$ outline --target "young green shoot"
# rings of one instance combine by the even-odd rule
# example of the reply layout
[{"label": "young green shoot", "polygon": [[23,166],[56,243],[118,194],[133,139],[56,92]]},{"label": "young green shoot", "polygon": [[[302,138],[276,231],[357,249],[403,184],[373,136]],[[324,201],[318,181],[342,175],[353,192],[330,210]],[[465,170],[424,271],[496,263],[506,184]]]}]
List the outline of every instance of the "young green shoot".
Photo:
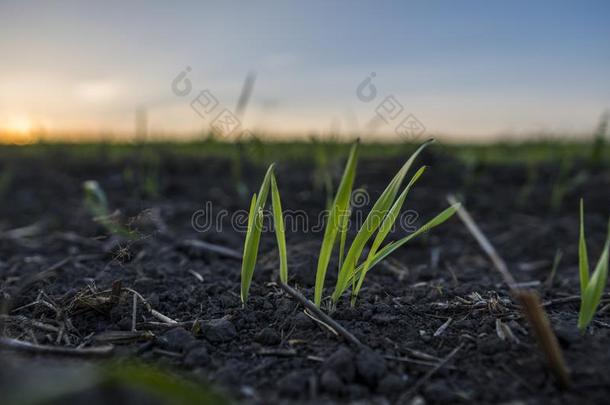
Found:
[{"label": "young green shoot", "polygon": [[314,297],[314,302],[317,307],[320,307],[326,274],[337,234],[342,227],[341,239],[344,240],[343,232],[346,232],[345,225],[349,216],[351,193],[355,177],[358,155],[359,142],[356,142],[351,148],[348,160],[339,187],[329,214],[320,250],[317,267]]},{"label": "young green shoot", "polygon": [[129,239],[136,237],[135,232],[128,229],[117,222],[110,211],[107,198],[105,193],[97,181],[91,180],[83,182],[84,200],[84,204],[86,208],[90,213],[95,221],[101,224],[111,233]]},{"label": "young green shoot", "polygon": [[374,258],[381,245],[393,227],[395,222],[399,215],[404,202],[407,195],[412,186],[423,173],[427,167],[423,166],[415,173],[409,183],[390,209],[380,225],[379,230],[372,244],[363,269],[357,277],[352,277],[352,284],[358,279],[356,285],[352,287],[352,297],[351,301],[353,306],[358,295],[367,272],[370,268]]},{"label": "young green shoot", "polygon": [[578,323],[578,327],[582,333],[592,320],[599,305],[605,287],[607,282],[610,248],[610,220],[608,226],[608,232],[602,253],[596,265],[592,275],[590,277],[587,249],[584,230],[584,204],[582,198],[580,201],[580,226],[579,249],[579,270],[580,280],[581,300]]},{"label": "young green shoot", "polygon": [[243,251],[243,256],[241,274],[241,299],[243,305],[247,300],[250,286],[255,267],[263,224],[263,211],[269,192],[270,184],[274,166],[272,164],[268,169],[258,194],[254,194],[250,206],[246,236]]},{"label": "young green shoot", "polygon": [[[411,188],[424,172],[426,167],[420,168],[401,191],[403,180],[416,158],[426,146],[434,141],[430,140],[420,146],[402,166],[375,203],[345,254],[348,225],[351,211],[350,201],[355,177],[359,150],[358,141],[352,147],[338,189],[330,209],[319,253],[314,294],[314,306],[320,309],[327,270],[335,245],[339,244],[339,261],[338,278],[331,299],[333,307],[351,285],[352,294],[351,303],[354,304],[361,289],[367,272],[393,252],[414,238],[443,223],[456,213],[460,203],[453,204],[411,234],[382,246],[393,228]],[[241,294],[242,304],[246,302],[256,262],[263,221],[263,212],[269,191],[272,197],[272,211],[279,254],[280,266],[280,281],[287,286],[288,270],[284,222],[280,196],[272,166],[268,169],[258,194],[253,196],[250,207],[247,230],[243,252],[241,286]],[[364,261],[360,262],[365,247],[372,238],[372,244]]]},{"label": "young green shoot", "polygon": [[[402,206],[407,193],[411,187],[423,172],[423,168],[415,174],[400,196],[396,198],[404,178],[416,158],[424,148],[433,142],[433,139],[427,141],[418,148],[404,164],[387,186],[374,205],[356,235],[346,255],[338,275],[338,279],[333,293],[331,297],[333,304],[337,303],[342,294],[348,289],[351,283],[353,296],[352,303],[358,294],[361,285],[365,275],[375,260],[375,255],[366,259],[369,264],[367,269],[359,272],[357,264],[367,243],[377,231],[377,236],[373,244],[373,249],[375,253],[390,231]],[[365,261],[363,269],[367,267]],[[391,211],[392,215],[388,216]]]},{"label": "young green shoot", "polygon": [[550,273],[546,280],[545,279],[544,286],[547,288],[551,288],[554,282],[557,271],[558,268],[560,263],[563,256],[563,253],[561,249],[557,249],[554,257]]},{"label": "young green shoot", "polygon": [[284,283],[288,282],[287,250],[285,236],[285,230],[280,196],[275,177],[272,174],[271,181],[272,203],[274,224],[279,253],[280,265],[280,280]]}]

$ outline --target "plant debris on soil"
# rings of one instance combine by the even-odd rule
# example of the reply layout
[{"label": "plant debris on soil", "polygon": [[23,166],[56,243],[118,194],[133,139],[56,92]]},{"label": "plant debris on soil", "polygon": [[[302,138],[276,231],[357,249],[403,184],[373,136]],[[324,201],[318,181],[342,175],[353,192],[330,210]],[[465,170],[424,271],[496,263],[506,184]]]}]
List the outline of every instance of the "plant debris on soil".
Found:
[{"label": "plant debris on soil", "polygon": [[[3,154],[0,163],[3,179],[0,189],[0,322],[1,390],[5,398],[23,398],[45,378],[59,382],[64,369],[64,390],[53,393],[82,403],[109,400],[120,403],[149,398],[131,390],[81,384],[67,370],[83,370],[81,377],[95,368],[144,363],[168,371],[190,383],[214,387],[211,399],[266,404],[293,402],[330,403],[361,400],[374,403],[606,403],[610,390],[610,294],[605,294],[593,322],[582,335],[577,328],[579,297],[578,249],[579,227],[578,202],[582,196],[588,208],[585,223],[589,252],[597,258],[604,242],[610,209],[610,168],[575,159],[568,172],[560,162],[520,163],[464,162],[432,148],[421,155],[420,162],[433,168],[422,177],[405,202],[405,209],[415,213],[415,225],[424,223],[447,206],[446,195],[457,194],[506,263],[518,284],[536,290],[555,330],[573,382],[563,390],[548,368],[517,302],[488,258],[456,217],[396,252],[369,272],[354,309],[345,297],[329,316],[362,344],[356,345],[304,307],[277,282],[279,264],[274,233],[263,232],[258,262],[246,306],[240,302],[240,266],[249,196],[260,184],[266,165],[244,157],[237,172],[234,159],[218,157],[195,157],[160,150],[153,159],[134,152],[112,160],[105,153],[84,158],[70,152],[42,154]],[[303,210],[310,224],[315,224],[328,201],[324,190],[316,188],[314,160],[278,162],[276,169],[284,210]],[[323,227],[296,231],[286,228],[290,285],[308,299],[313,299],[317,258]],[[367,190],[373,202],[404,160],[404,156],[376,158],[364,157],[353,188]],[[136,236],[112,235],[83,205],[82,182],[95,179],[106,194],[112,218]],[[213,227],[201,233],[194,222],[197,211],[209,209]],[[337,263],[330,263],[327,277],[334,286]],[[230,226],[243,211],[241,230]],[[17,374],[32,384],[12,384]],[[397,228],[389,241],[405,235],[405,231]],[[337,169],[330,174],[336,183],[341,173]],[[562,253],[559,264],[553,262],[559,249]],[[569,179],[578,176],[581,180],[570,185]]]}]

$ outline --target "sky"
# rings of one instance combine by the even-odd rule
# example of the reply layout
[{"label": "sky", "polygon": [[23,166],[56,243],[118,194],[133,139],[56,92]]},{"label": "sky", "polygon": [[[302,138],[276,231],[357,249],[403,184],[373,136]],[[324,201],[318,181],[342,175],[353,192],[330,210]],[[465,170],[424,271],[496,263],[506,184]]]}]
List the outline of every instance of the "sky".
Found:
[{"label": "sky", "polygon": [[[279,136],[366,134],[370,138],[428,134],[471,139],[529,136],[533,134],[591,134],[603,112],[610,109],[610,1],[347,1],[103,1],[0,1],[0,131],[26,136],[31,131],[53,134],[110,134],[133,137],[139,112],[150,134],[191,134],[207,130],[226,109],[240,124],[239,129]],[[243,115],[235,108],[247,74],[256,76],[252,93]],[[406,133],[396,128],[415,122]],[[184,78],[190,82],[187,93]]]}]

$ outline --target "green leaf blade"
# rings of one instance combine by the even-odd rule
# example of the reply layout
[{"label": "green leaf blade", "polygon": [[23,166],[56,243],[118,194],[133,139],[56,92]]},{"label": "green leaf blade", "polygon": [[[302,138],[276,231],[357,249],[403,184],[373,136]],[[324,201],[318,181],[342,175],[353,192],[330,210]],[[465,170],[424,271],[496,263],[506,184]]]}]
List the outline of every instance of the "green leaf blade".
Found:
[{"label": "green leaf blade", "polygon": [[287,252],[285,234],[285,228],[282,209],[280,196],[276,181],[275,176],[271,176],[272,204],[275,230],[278,247],[280,263],[280,280],[286,284],[288,280],[288,275]]},{"label": "green leaf blade", "polygon": [[580,199],[580,221],[579,244],[579,271],[580,281],[581,299],[585,296],[585,292],[589,281],[589,269],[587,249],[584,228],[584,206],[583,199]]},{"label": "green leaf blade", "polygon": [[607,283],[610,251],[610,222],[608,228],[608,233],[604,247],[593,273],[584,292],[581,297],[581,305],[579,313],[578,327],[582,333],[592,320],[600,303],[602,295]]},{"label": "green leaf blade", "polygon": [[323,239],[320,250],[317,267],[314,297],[314,304],[320,308],[326,273],[339,228],[341,215],[346,215],[349,209],[349,202],[354,181],[358,157],[358,149],[359,145],[357,141],[351,148],[349,157],[332,207],[328,217]]},{"label": "green leaf blade", "polygon": [[[454,215],[461,204],[457,203],[450,206],[410,235],[396,241],[390,243],[383,248],[376,254],[371,263],[369,270],[387,257],[399,248],[411,240],[420,235],[440,225],[449,219]],[[364,269],[364,263],[355,271],[355,275],[359,275]]]},{"label": "green leaf blade", "polygon": [[366,275],[377,251],[393,227],[399,215],[407,195],[414,184],[424,172],[427,166],[422,166],[413,176],[410,181],[401,194],[396,200],[388,212],[382,223],[370,249],[363,269],[359,275],[357,284],[355,288],[352,292],[352,303],[358,295]]},{"label": "green leaf blade", "polygon": [[240,295],[243,305],[247,301],[249,290],[255,267],[263,224],[263,209],[265,205],[269,191],[271,179],[273,173],[274,165],[272,164],[268,169],[260,188],[258,196],[255,194],[251,202],[248,220],[248,225],[243,252],[241,276],[241,286]]},{"label": "green leaf blade", "polygon": [[372,208],[357,234],[349,249],[344,262],[340,270],[335,288],[332,297],[333,302],[337,302],[340,297],[348,287],[350,278],[355,283],[354,273],[358,259],[359,259],[366,244],[380,225],[394,201],[406,174],[419,154],[430,144],[435,141],[431,139],[422,144],[418,148],[403,165],[382,193]]}]

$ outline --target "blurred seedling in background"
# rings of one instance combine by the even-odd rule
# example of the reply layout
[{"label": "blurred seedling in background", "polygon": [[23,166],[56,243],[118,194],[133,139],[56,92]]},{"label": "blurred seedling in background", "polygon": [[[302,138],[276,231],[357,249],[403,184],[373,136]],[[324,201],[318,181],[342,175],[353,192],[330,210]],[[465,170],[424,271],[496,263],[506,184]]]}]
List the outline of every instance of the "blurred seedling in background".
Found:
[{"label": "blurred seedling in background", "polygon": [[45,363],[40,365],[33,374],[20,367],[14,367],[10,362],[7,367],[9,372],[19,375],[14,384],[3,385],[3,405],[20,405],[24,404],[35,405],[69,403],[74,402],[74,398],[81,398],[80,403],[88,400],[97,404],[96,393],[102,391],[120,398],[119,402],[146,403],[181,405],[215,404],[222,405],[232,403],[228,398],[204,382],[188,378],[174,371],[137,361],[108,361],[91,364],[74,364],[70,367],[52,367]]},{"label": "blurred seedling in background", "polygon": [[544,283],[545,288],[550,288],[552,287],[555,280],[556,273],[560,263],[563,256],[563,253],[561,249],[557,249],[555,254],[549,275],[547,278]]},{"label": "blurred seedling in background", "polygon": [[593,166],[600,166],[603,160],[604,151],[606,142],[606,136],[608,129],[608,122],[610,119],[610,112],[605,112],[600,119],[598,126],[594,134],[594,140],[593,138],[591,157],[591,162]]},{"label": "blurred seedling in background", "polygon": [[478,156],[474,155],[465,155],[464,158],[464,171],[463,184],[464,194],[469,194],[468,191],[475,186],[477,182],[480,178],[484,170],[484,163]]},{"label": "blurred seedling in background", "polygon": [[329,154],[329,146],[322,141],[312,138],[311,140],[314,153],[314,163],[315,165],[313,173],[313,184],[314,192],[323,193],[326,197],[325,201],[326,201],[325,205],[326,209],[330,209],[332,203],[333,193],[333,183],[332,176],[333,168],[330,161]]},{"label": "blurred seedling in background", "polygon": [[0,171],[0,197],[1,197],[5,196],[8,192],[10,186],[11,186],[14,176],[13,172],[10,167],[8,168],[3,169],[5,170]]},{"label": "blurred seedling in background", "polygon": [[231,175],[233,180],[233,184],[235,184],[235,190],[237,194],[241,199],[246,200],[249,190],[243,179],[243,167],[242,163],[246,155],[244,145],[241,140],[235,140],[235,146],[232,151],[230,155]]},{"label": "blurred seedling in background", "polygon": [[578,323],[578,327],[582,333],[592,320],[598,307],[607,282],[608,268],[610,245],[610,220],[608,226],[607,237],[600,257],[591,276],[589,272],[589,263],[584,228],[584,204],[582,198],[580,201],[580,227],[579,250],[579,265],[580,285],[581,299]]},{"label": "blurred seedling in background", "polygon": [[160,193],[159,189],[160,189],[158,177],[158,173],[155,171],[148,171],[145,176],[142,185],[142,190],[145,196],[149,198],[154,198],[158,197]]},{"label": "blurred seedling in background", "polygon": [[527,166],[526,178],[524,183],[519,192],[517,199],[517,206],[521,208],[525,207],[528,203],[533,191],[535,190],[536,186],[539,176],[539,170],[537,166],[533,161],[529,161]]},{"label": "blurred seedling in background", "polygon": [[91,180],[83,182],[84,198],[84,203],[85,207],[93,217],[93,220],[99,223],[107,229],[111,234],[120,236],[129,239],[136,237],[135,232],[128,229],[119,223],[117,218],[118,214],[117,212],[113,213],[110,212],[106,195],[97,181]]},{"label": "blurred seedling in background", "polygon": [[586,182],[588,175],[585,171],[580,171],[572,176],[571,173],[573,164],[572,160],[564,156],[561,161],[558,174],[556,180],[553,185],[549,204],[552,212],[557,214],[560,210],[566,195],[573,190]]}]

